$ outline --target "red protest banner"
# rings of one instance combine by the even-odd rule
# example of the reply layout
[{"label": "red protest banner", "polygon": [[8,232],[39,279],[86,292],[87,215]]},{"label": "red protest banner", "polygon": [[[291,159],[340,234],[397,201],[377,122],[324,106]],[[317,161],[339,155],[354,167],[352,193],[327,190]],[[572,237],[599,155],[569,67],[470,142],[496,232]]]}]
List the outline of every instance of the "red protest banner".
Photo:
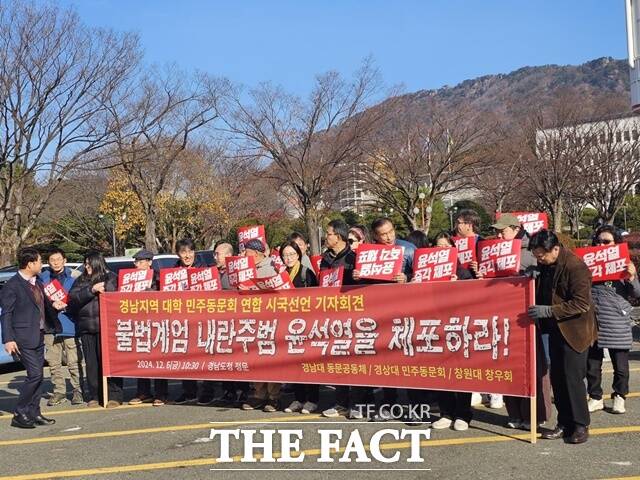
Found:
[{"label": "red protest banner", "polygon": [[441,282],[399,285],[394,284],[345,287],[339,292],[326,288],[288,290],[250,295],[234,291],[204,292],[147,292],[131,294],[109,293],[100,296],[103,375],[118,377],[223,380],[399,387],[462,391],[485,391],[520,396],[532,396],[535,392],[535,337],[533,324],[525,312],[534,300],[532,279],[516,277],[481,281]]},{"label": "red protest banner", "polygon": [[470,237],[454,237],[453,239],[456,245],[458,252],[458,259],[460,263],[462,268],[469,268],[471,263],[477,261],[476,248],[476,236]]},{"label": "red protest banner", "polygon": [[452,276],[456,274],[456,270],[458,259],[457,249],[452,247],[450,248],[443,248],[435,247],[433,248],[421,248],[416,250],[414,254],[413,273],[412,281],[417,282],[438,281],[451,280]]},{"label": "red protest banner", "polygon": [[589,268],[592,274],[592,281],[608,281],[624,279],[628,276],[626,272],[627,266],[630,262],[630,258],[627,243],[595,246],[587,247],[583,247],[574,249],[575,254],[581,258]]},{"label": "red protest banner", "polygon": [[318,278],[318,282],[320,287],[340,287],[342,286],[344,271],[344,265],[339,266],[334,268],[322,270],[319,273]]},{"label": "red protest banner", "polygon": [[516,216],[526,231],[531,235],[543,229],[548,229],[548,218],[546,212],[496,212],[496,220],[500,219],[500,215],[509,214]]},{"label": "red protest banner", "polygon": [[58,280],[56,278],[44,286],[44,291],[47,296],[51,302],[61,301],[66,304],[68,303],[68,295]]},{"label": "red protest banner", "polygon": [[174,268],[160,269],[160,284],[159,286],[161,291],[184,291],[189,290],[189,286],[188,269],[185,267],[178,267]]},{"label": "red protest banner", "polygon": [[316,276],[319,275],[320,270],[320,266],[322,259],[322,255],[314,255],[310,257],[310,260]]},{"label": "red protest banner", "polygon": [[203,268],[188,268],[189,284],[189,290],[200,291],[212,291],[221,290],[220,276],[217,267],[205,267]]},{"label": "red protest banner", "polygon": [[251,279],[256,277],[255,257],[230,256],[225,259],[230,286],[236,288],[241,285],[246,286],[253,285]]},{"label": "red protest banner", "polygon": [[267,245],[266,238],[265,229],[264,225],[258,225],[256,226],[250,226],[240,227],[237,232],[239,251],[242,252],[244,251],[244,244],[248,241],[253,239],[257,239],[261,241],[265,248],[265,253],[267,250]]},{"label": "red protest banner", "polygon": [[355,269],[359,271],[361,278],[368,279],[392,281],[395,276],[402,273],[403,254],[403,250],[402,246],[370,244],[361,244],[356,253]]},{"label": "red protest banner", "polygon": [[153,269],[141,270],[143,269],[120,269],[118,273],[118,291],[123,292],[138,292],[148,290],[152,285],[154,272]]},{"label": "red protest banner", "polygon": [[252,281],[255,286],[260,290],[265,291],[284,290],[293,289],[295,288],[290,279],[289,275],[285,270],[277,275],[269,277],[263,278],[253,278]]},{"label": "red protest banner", "polygon": [[478,243],[478,249],[480,257],[478,264],[478,273],[487,278],[518,275],[520,267],[521,240],[517,239],[511,240],[493,239],[495,240],[483,240]]}]

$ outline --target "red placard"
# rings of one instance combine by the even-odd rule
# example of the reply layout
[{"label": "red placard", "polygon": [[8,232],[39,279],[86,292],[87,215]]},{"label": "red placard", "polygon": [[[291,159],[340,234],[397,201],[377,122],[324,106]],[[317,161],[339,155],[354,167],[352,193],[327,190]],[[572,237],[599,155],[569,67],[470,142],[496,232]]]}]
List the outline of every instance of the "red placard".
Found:
[{"label": "red placard", "polygon": [[161,291],[184,291],[189,290],[188,268],[184,267],[178,267],[174,268],[160,269],[160,284],[159,286]]},{"label": "red placard", "polygon": [[271,255],[270,257],[272,261],[274,267],[278,273],[284,272],[286,270],[286,266],[279,255]]},{"label": "red placard", "polygon": [[251,280],[257,277],[254,257],[234,256],[230,256],[225,259],[227,272],[231,288],[237,288],[240,286],[247,286],[245,287],[253,286]]},{"label": "red placard", "polygon": [[242,252],[244,251],[244,243],[250,240],[255,239],[259,239],[263,244],[266,252],[268,247],[267,245],[266,238],[265,229],[264,225],[258,225],[254,226],[247,226],[239,228],[237,234],[239,251]]},{"label": "red placard", "polygon": [[188,268],[189,290],[200,291],[214,291],[221,290],[220,276],[217,267],[206,267],[202,268]]},{"label": "red placard", "polygon": [[[132,294],[108,293],[100,296],[103,375],[136,378],[162,378],[374,386],[462,391],[483,391],[520,396],[532,396],[535,392],[535,330],[526,312],[534,300],[532,280],[524,277],[458,282],[430,282],[421,284],[346,286],[339,292],[332,288],[315,288],[259,293],[246,303],[246,295],[236,291],[202,292],[145,292]],[[188,308],[216,298],[216,315]],[[152,301],[161,307],[157,310],[145,311],[136,307]]]},{"label": "red placard", "polygon": [[144,270],[140,269],[120,269],[118,273],[118,291],[123,292],[138,292],[148,290],[152,285],[154,272],[153,269],[148,269]]},{"label": "red placard", "polygon": [[320,267],[322,259],[322,255],[314,255],[310,257],[310,260],[316,276],[319,275],[320,271]]},{"label": "red placard", "polygon": [[322,270],[319,273],[318,278],[318,282],[320,287],[340,287],[342,286],[344,271],[344,265],[339,266],[334,268]]},{"label": "red placard", "polygon": [[480,257],[478,263],[478,273],[487,278],[518,275],[520,269],[521,241],[520,239],[509,240],[495,239],[493,240],[483,240],[478,243],[478,251]]},{"label": "red placard", "polygon": [[51,302],[61,301],[66,304],[68,303],[68,295],[58,280],[54,279],[46,285],[44,287],[44,291],[47,296]]},{"label": "red placard", "polygon": [[626,272],[630,259],[627,242],[619,244],[576,248],[574,253],[581,258],[589,268],[592,274],[592,282],[620,280],[629,277]]},{"label": "red placard", "polygon": [[452,247],[446,248],[435,247],[433,248],[421,248],[416,250],[414,254],[413,273],[412,281],[417,282],[440,281],[451,280],[452,276],[456,274],[456,270],[458,259],[457,249]]},{"label": "red placard", "polygon": [[285,271],[274,276],[262,278],[256,278],[252,279],[253,284],[260,290],[264,291],[287,290],[295,288],[291,281],[288,273]]},{"label": "red placard", "polygon": [[465,268],[469,268],[471,263],[477,261],[476,246],[476,236],[472,236],[470,237],[454,237],[453,239],[456,245],[458,252],[458,259],[461,267]]},{"label": "red placard", "polygon": [[548,229],[548,218],[546,212],[496,212],[496,220],[500,219],[500,215],[509,214],[516,216],[526,231],[531,235],[532,235],[543,229]]},{"label": "red placard", "polygon": [[355,268],[360,274],[360,278],[367,279],[391,281],[399,274],[402,273],[403,255],[403,250],[402,246],[370,244],[361,244],[356,254],[356,259]]}]

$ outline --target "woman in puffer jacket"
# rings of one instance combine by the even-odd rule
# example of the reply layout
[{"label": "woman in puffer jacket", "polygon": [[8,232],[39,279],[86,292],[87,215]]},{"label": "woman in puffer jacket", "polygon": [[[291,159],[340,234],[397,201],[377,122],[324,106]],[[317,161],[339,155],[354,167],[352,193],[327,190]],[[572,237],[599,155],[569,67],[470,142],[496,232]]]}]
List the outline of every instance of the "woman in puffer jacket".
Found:
[{"label": "woman in puffer jacket", "polygon": [[[614,371],[611,413],[625,414],[625,398],[629,390],[629,352],[632,346],[631,306],[628,300],[632,298],[640,298],[640,284],[634,264],[630,262],[627,268],[628,277],[624,280],[600,282],[594,282],[592,288],[592,296],[595,307],[598,329],[598,341],[589,350],[587,375],[589,399],[588,404],[590,413],[604,409],[602,382],[602,373],[603,349],[608,348]],[[605,225],[597,229],[593,243],[595,245],[610,245],[623,243],[622,237],[615,227],[609,225]]]},{"label": "woman in puffer jacket", "polygon": [[[86,377],[89,389],[88,407],[98,406],[102,393],[102,383],[100,337],[100,315],[99,296],[105,291],[117,291],[117,278],[115,274],[108,270],[103,256],[97,252],[93,252],[86,255],[84,259],[84,272],[75,282],[69,293],[69,302],[68,309],[70,316],[76,327],[76,335],[79,336],[86,365]],[[106,406],[110,408],[120,405],[123,399],[122,378],[108,378],[109,400]]]}]

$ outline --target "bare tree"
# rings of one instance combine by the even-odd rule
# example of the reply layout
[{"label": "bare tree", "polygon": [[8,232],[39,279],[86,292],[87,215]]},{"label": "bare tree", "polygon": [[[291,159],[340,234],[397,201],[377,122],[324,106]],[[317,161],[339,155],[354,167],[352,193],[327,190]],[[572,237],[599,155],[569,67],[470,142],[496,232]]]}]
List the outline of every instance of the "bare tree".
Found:
[{"label": "bare tree", "polygon": [[[401,214],[408,228],[417,230],[419,216],[424,215],[424,231],[429,232],[432,208],[436,199],[452,192],[476,186],[477,174],[484,169],[490,153],[488,147],[493,127],[486,122],[481,122],[471,111],[461,108],[448,112],[433,103],[430,117],[422,122],[404,118],[396,119],[372,136],[366,147],[367,154],[366,171],[369,189],[377,201]],[[425,212],[419,212],[423,206]]]},{"label": "bare tree", "polygon": [[155,232],[158,213],[158,197],[165,188],[176,164],[197,131],[218,117],[218,101],[225,87],[224,81],[203,75],[190,76],[171,68],[163,71],[152,70],[135,85],[125,98],[109,102],[108,106],[116,131],[116,164],[121,167],[128,177],[130,186],[142,204],[146,220],[145,233],[145,248],[155,252],[160,246]]},{"label": "bare tree", "polygon": [[247,142],[247,155],[264,158],[270,165],[264,170],[263,175],[274,180],[279,191],[304,219],[309,233],[312,252],[319,253],[320,247],[316,233],[320,224],[328,192],[336,188],[336,181],[348,167],[349,163],[360,155],[358,147],[362,139],[370,133],[376,123],[376,114],[362,113],[379,90],[379,75],[369,61],[365,61],[352,82],[345,81],[337,72],[330,72],[316,77],[315,85],[309,97],[303,100],[269,84],[263,84],[249,94],[250,102],[243,101],[241,92],[237,92],[233,101],[233,114],[226,119],[230,132]]},{"label": "bare tree", "polygon": [[587,114],[581,105],[577,92],[564,92],[556,98],[551,107],[545,110],[539,108],[531,112],[528,121],[528,135],[529,153],[526,163],[526,175],[528,184],[534,191],[544,206],[552,214],[554,229],[559,234],[562,230],[562,221],[567,201],[570,196],[574,199],[587,190],[585,184],[591,180],[584,174],[597,134],[593,124],[583,122]]},{"label": "bare tree", "polygon": [[[109,98],[132,72],[138,63],[139,51],[137,36],[85,28],[79,21],[77,14],[69,10],[61,10],[54,6],[39,6],[24,2],[2,2],[0,7],[0,259],[6,263],[29,235],[48,200],[66,174],[87,160],[87,154],[103,147],[112,140],[111,125],[105,114],[104,100]],[[35,184],[39,187],[32,190],[27,204],[27,190]]]},{"label": "bare tree", "polygon": [[589,180],[586,185],[586,198],[596,209],[600,218],[607,224],[612,224],[616,214],[624,203],[625,197],[640,181],[640,121],[635,117],[628,117],[619,119],[608,119],[595,122],[588,128],[594,131],[595,139],[590,143],[591,147],[584,170],[584,174]]}]

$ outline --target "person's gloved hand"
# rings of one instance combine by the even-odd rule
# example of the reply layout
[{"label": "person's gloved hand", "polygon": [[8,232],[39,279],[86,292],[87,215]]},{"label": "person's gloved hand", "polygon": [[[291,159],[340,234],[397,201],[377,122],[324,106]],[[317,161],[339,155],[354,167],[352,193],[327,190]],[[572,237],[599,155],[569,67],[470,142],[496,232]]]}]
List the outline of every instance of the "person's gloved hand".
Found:
[{"label": "person's gloved hand", "polygon": [[547,305],[533,305],[528,308],[528,314],[532,319],[551,318],[553,315],[551,306]]}]

